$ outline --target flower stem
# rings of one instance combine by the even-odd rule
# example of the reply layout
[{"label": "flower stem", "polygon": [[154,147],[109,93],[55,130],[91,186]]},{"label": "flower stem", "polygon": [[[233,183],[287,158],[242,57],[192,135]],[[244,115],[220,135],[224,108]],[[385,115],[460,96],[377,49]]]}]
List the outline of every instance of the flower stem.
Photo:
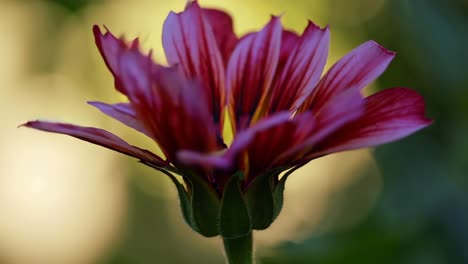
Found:
[{"label": "flower stem", "polygon": [[239,237],[235,238],[223,238],[223,242],[226,255],[227,263],[230,264],[253,264],[253,247],[252,232],[250,232],[244,236]]}]

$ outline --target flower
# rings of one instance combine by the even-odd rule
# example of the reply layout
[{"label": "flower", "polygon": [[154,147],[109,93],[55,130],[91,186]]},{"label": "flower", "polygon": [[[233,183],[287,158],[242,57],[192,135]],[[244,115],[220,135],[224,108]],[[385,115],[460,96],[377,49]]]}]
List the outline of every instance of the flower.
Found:
[{"label": "flower", "polygon": [[[283,28],[279,17],[274,17],[260,30],[238,38],[234,33],[231,17],[223,11],[203,8],[196,1],[189,3],[183,13],[169,13],[163,27],[163,46],[169,67],[152,62],[151,51],[147,56],[141,52],[138,39],[129,42],[115,37],[108,30],[103,34],[97,25],[93,29],[97,46],[115,81],[115,88],[128,98],[128,103],[108,104],[96,101],[90,104],[109,116],[139,131],[154,140],[161,148],[165,157],[160,157],[146,150],[130,145],[118,137],[104,130],[68,124],[40,121],[27,122],[25,126],[41,130],[69,135],[137,158],[143,163],[167,174],[177,186],[185,219],[193,229],[205,236],[235,237],[255,229],[265,229],[272,223],[281,210],[285,180],[290,173],[313,159],[336,152],[380,145],[405,137],[429,125],[432,121],[424,117],[425,106],[422,97],[415,92],[405,88],[390,88],[365,98],[360,91],[384,72],[396,54],[372,41],[360,45],[340,60],[321,78],[328,54],[330,32],[328,27],[322,28],[310,22],[301,35]],[[234,139],[230,147],[223,141],[225,109],[232,124]],[[181,184],[173,177],[173,173],[182,175],[185,185]],[[279,174],[286,171],[287,175],[280,179]],[[231,221],[229,216],[236,217],[236,224]]]}]

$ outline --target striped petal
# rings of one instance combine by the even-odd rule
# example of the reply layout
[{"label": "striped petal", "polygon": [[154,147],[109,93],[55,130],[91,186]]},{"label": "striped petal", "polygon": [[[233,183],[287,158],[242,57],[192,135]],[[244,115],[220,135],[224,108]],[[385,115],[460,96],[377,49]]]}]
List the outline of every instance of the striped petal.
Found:
[{"label": "striped petal", "polygon": [[115,81],[115,88],[126,96],[128,92],[126,89],[121,83],[119,77],[120,59],[121,55],[131,49],[134,49],[138,47],[138,39],[136,39],[132,42],[128,43],[122,38],[118,38],[116,37],[106,29],[106,31],[103,35],[98,25],[93,25],[93,31],[96,45],[102,56],[106,65],[111,72],[114,77]]},{"label": "striped petal", "polygon": [[289,47],[287,60],[283,69],[277,72],[278,78],[275,82],[273,87],[269,113],[284,110],[293,110],[298,107],[302,101],[312,90],[318,82],[321,76],[327,60],[329,45],[330,34],[328,28],[322,29],[310,22],[297,42],[293,47]]},{"label": "striped petal", "polygon": [[258,122],[237,135],[229,149],[223,153],[218,153],[204,154],[185,151],[180,151],[179,156],[185,163],[190,164],[198,163],[217,169],[221,169],[229,173],[233,173],[238,170],[243,170],[246,178],[246,185],[262,173],[276,167],[288,166],[301,157],[291,155],[278,159],[281,154],[303,142],[316,125],[310,112],[304,113],[292,118],[289,112],[284,111],[272,115]]},{"label": "striped petal", "polygon": [[353,89],[360,90],[369,84],[381,75],[385,70],[396,54],[388,50],[373,41],[368,41],[355,49],[337,62],[325,75],[314,89],[311,95],[307,97],[300,107],[301,112],[311,108],[318,109],[331,100],[335,96],[349,89]]},{"label": "striped petal", "polygon": [[[364,101],[359,91],[355,90],[349,90],[335,97],[329,102],[318,112],[314,114],[313,122],[315,122],[315,127],[311,130],[306,130],[306,135],[303,141],[281,154],[278,158],[280,160],[292,160],[291,157],[298,157],[292,162],[303,162],[303,156],[306,155],[315,149],[317,144],[337,131],[345,131],[344,127],[348,124],[361,117],[364,112]],[[304,122],[310,122],[312,121],[306,120]],[[309,111],[303,113],[309,113]]]},{"label": "striped petal", "polygon": [[290,113],[286,112],[282,112],[273,115],[259,122],[252,127],[241,132],[237,135],[229,148],[223,153],[210,153],[208,154],[198,153],[191,151],[184,150],[179,153],[179,157],[187,164],[198,163],[203,163],[208,166],[212,166],[221,169],[228,170],[233,168],[237,168],[238,163],[242,161],[241,155],[255,138],[256,133],[267,130],[286,122],[290,121]]},{"label": "striped petal", "polygon": [[281,38],[281,45],[279,59],[277,68],[276,72],[282,72],[282,71],[291,55],[291,51],[295,49],[300,38],[297,33],[296,33],[292,31],[283,29],[283,30]]},{"label": "striped petal", "polygon": [[[218,46],[217,39],[215,38],[214,31],[197,2],[191,2],[183,12],[177,14],[172,12],[168,16],[163,27],[163,45],[166,57],[170,65],[180,64],[182,70],[187,78],[193,78],[201,81],[203,89],[201,95],[206,97],[206,101],[214,123],[218,126],[219,134],[222,134],[223,118],[223,112],[225,104],[224,71],[223,58]],[[212,15],[214,12],[206,11]],[[219,31],[218,26],[215,30]]]},{"label": "striped petal", "polygon": [[23,125],[24,126],[44,131],[65,134],[91,143],[99,145],[104,147],[139,159],[150,165],[158,167],[166,167],[170,165],[156,155],[146,150],[130,145],[120,138],[111,133],[101,129],[89,127],[84,127],[70,124],[40,121],[30,121]]},{"label": "striped petal", "polygon": [[309,158],[320,156],[335,152],[368,147],[376,146],[397,140],[407,136],[429,125],[432,121],[425,117],[425,106],[423,98],[416,92],[405,88],[393,88],[381,91],[369,97],[365,98],[365,112],[361,117],[338,130],[316,146],[314,151],[309,156]]},{"label": "striped petal", "polygon": [[129,103],[108,104],[100,102],[87,102],[91,105],[95,107],[107,115],[136,130],[150,137],[152,136],[146,129],[142,123],[137,119],[136,113]]},{"label": "striped petal", "polygon": [[144,55],[135,52],[125,54],[122,59],[126,62],[122,64],[122,81],[132,94],[131,100],[138,117],[150,131],[165,154],[171,162],[176,161],[176,152],[181,149],[186,149],[204,152],[210,152],[218,149],[216,130],[207,106],[206,97],[202,96],[202,87],[199,83],[185,79],[177,68],[166,68],[147,61]]},{"label": "striped petal", "polygon": [[269,101],[269,90],[277,67],[280,51],[282,29],[279,17],[273,17],[271,20],[261,31],[247,35],[240,40],[233,53],[228,64],[226,82],[229,95],[229,100],[231,119],[234,122],[233,126],[234,130],[242,130],[248,127],[253,119],[255,123],[255,115],[259,116],[263,110],[262,105]]},{"label": "striped petal", "polygon": [[214,9],[201,8],[204,16],[211,27],[217,44],[222,56],[225,67],[238,41],[238,39],[234,32],[233,27],[233,23],[232,19],[230,15],[220,10]]}]

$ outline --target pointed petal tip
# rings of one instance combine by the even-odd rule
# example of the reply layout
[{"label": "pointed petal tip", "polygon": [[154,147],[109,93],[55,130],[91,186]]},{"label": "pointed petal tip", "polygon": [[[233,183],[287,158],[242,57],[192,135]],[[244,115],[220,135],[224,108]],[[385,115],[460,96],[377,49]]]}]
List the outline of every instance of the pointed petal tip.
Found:
[{"label": "pointed petal tip", "polygon": [[17,128],[25,127],[32,128],[39,128],[43,122],[47,122],[49,121],[39,120],[31,120],[17,126]]},{"label": "pointed petal tip", "polygon": [[30,127],[31,123],[36,121],[28,121],[24,123],[18,125],[17,128],[26,127]]},{"label": "pointed petal tip", "polygon": [[185,10],[188,10],[186,9],[193,7],[191,6],[195,6],[200,7],[198,1],[196,0],[187,0],[186,3]]},{"label": "pointed petal tip", "polygon": [[367,42],[369,43],[379,48],[379,49],[393,57],[395,57],[397,53],[398,52],[392,51],[386,48],[377,42],[373,40],[371,40]]},{"label": "pointed petal tip", "polygon": [[281,20],[284,14],[284,12],[279,15],[271,15],[271,17],[269,23],[277,23],[281,24]]},{"label": "pointed petal tip", "polygon": [[322,31],[329,31],[330,25],[326,25],[325,27],[321,27],[316,23],[309,19],[308,18],[308,23],[306,27],[306,31],[309,28],[316,28],[321,30]]},{"label": "pointed petal tip", "polygon": [[97,24],[94,24],[92,28],[93,34],[97,41],[100,38],[107,36],[109,34],[113,36],[109,29],[106,25],[102,25],[104,32],[101,30],[101,26]]}]

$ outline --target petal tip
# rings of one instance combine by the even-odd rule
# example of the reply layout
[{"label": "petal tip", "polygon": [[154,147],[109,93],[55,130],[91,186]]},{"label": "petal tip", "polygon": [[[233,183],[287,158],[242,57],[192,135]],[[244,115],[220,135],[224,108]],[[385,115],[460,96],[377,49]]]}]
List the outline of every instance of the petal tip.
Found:
[{"label": "petal tip", "polygon": [[316,23],[313,21],[309,19],[306,21],[308,22],[306,28],[306,29],[310,27],[314,29],[318,29],[322,31],[329,31],[329,25],[324,26],[326,27],[321,27]]},{"label": "petal tip", "polygon": [[393,51],[390,50],[386,48],[380,44],[373,40],[371,40],[368,42],[375,46],[379,48],[380,50],[389,55],[393,57],[396,56],[397,52]]},{"label": "petal tip", "polygon": [[18,125],[17,128],[26,127],[30,127],[30,123],[34,121],[28,121],[24,123]]},{"label": "petal tip", "polygon": [[100,26],[96,24],[94,24],[92,28],[94,35],[101,34]]}]

